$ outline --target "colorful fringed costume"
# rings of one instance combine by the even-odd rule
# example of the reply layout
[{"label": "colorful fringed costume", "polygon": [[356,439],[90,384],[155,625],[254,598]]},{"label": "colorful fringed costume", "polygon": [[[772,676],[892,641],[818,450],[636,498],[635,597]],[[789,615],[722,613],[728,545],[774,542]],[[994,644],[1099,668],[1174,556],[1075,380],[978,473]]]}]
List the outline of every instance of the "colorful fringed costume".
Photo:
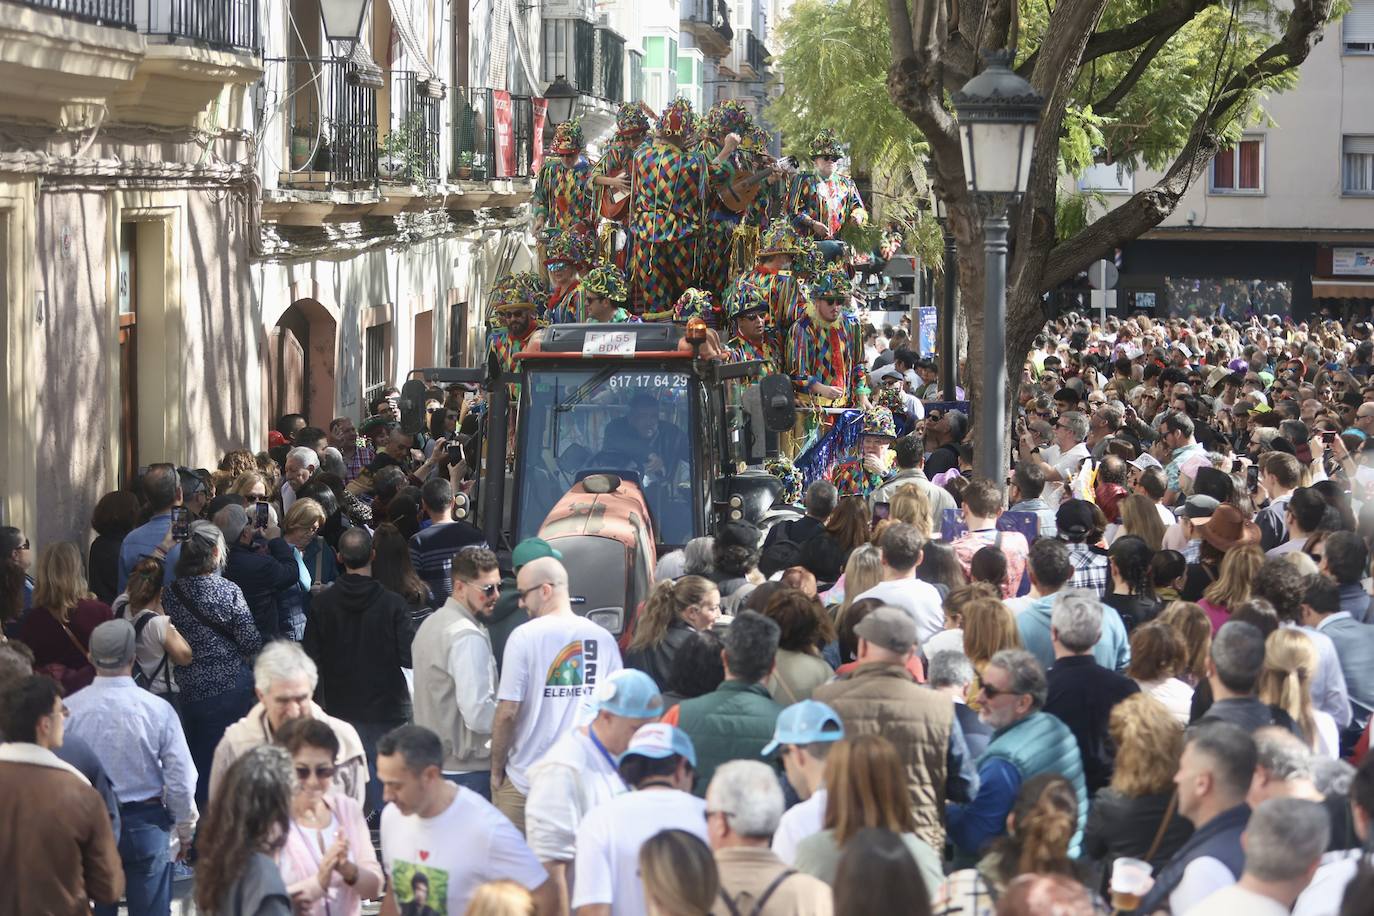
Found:
[{"label": "colorful fringed costume", "polygon": [[704,218],[708,173],[707,161],[701,152],[678,144],[690,139],[695,121],[690,102],[679,98],[666,109],[660,120],[659,135],[639,148],[634,155],[634,181],[629,228],[634,247],[630,259],[631,302],[641,314],[666,312],[685,290],[694,285],[699,274],[699,243]]},{"label": "colorful fringed costume", "polygon": [[[552,144],[536,178],[532,196],[533,218],[546,229],[564,230],[578,223],[587,223],[590,215],[591,199],[589,182],[591,166],[581,154],[582,134],[580,125],[575,120],[558,125]],[[579,157],[573,166],[567,166],[562,159],[562,155],[575,155]]]},{"label": "colorful fringed costume", "polygon": [[627,226],[629,211],[627,206],[623,215],[612,221],[603,211],[603,200],[610,208],[618,199],[621,192],[598,183],[598,179],[620,177],[632,182],[633,155],[644,140],[649,128],[650,110],[641,102],[626,102],[618,108],[615,133],[604,149],[601,157],[592,168],[589,178],[591,222],[597,226],[598,260],[612,262],[622,270],[627,270],[631,246]]},{"label": "colorful fringed costume", "polygon": [[[841,496],[861,496],[868,497],[885,482],[885,475],[871,470],[865,466],[864,458],[861,454],[836,465],[831,471],[831,480]],[[870,407],[864,410],[860,443],[866,438],[877,438],[891,440],[896,437],[896,429],[891,412],[885,407]]]},{"label": "colorful fringed costume", "polygon": [[[793,220],[799,231],[814,236],[810,221],[814,220],[825,226],[830,237],[821,241],[827,259],[834,259],[843,246],[839,241],[841,229],[849,222],[861,223],[867,219],[867,212],[854,181],[848,176],[833,170],[829,178],[824,178],[817,172],[805,172],[800,175],[796,197],[793,204],[794,215]],[[812,158],[824,157],[833,160],[842,158],[843,152],[833,131],[826,129],[819,132],[809,146]]]}]

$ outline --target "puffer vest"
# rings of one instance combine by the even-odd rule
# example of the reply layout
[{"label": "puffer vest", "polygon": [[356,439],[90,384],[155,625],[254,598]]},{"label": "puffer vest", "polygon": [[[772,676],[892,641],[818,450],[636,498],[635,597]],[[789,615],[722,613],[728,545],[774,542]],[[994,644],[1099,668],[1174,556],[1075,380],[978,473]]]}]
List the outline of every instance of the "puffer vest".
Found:
[{"label": "puffer vest", "polygon": [[1080,854],[1082,837],[1088,813],[1088,800],[1079,748],[1073,734],[1059,719],[1044,711],[1037,711],[995,734],[979,761],[980,767],[987,760],[1002,759],[1017,767],[1023,782],[1041,773],[1052,772],[1063,776],[1073,785],[1078,801],[1078,823],[1069,851],[1071,857],[1077,858]]},{"label": "puffer vest", "polygon": [[736,680],[725,680],[711,693],[682,702],[679,707],[678,726],[691,737],[697,758],[697,765],[693,789],[694,794],[703,798],[716,768],[728,761],[738,759],[758,760],[764,747],[771,742],[782,706],[773,700],[764,685]]}]

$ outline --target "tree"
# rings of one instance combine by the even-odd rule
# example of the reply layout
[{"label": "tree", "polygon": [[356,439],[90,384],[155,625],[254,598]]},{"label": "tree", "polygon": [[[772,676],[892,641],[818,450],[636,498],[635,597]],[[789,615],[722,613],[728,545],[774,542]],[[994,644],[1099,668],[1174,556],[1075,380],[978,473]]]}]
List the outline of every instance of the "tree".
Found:
[{"label": "tree", "polygon": [[[784,50],[775,64],[787,88],[772,114],[779,126],[834,126],[875,161],[893,161],[906,151],[929,150],[932,182],[947,204],[959,252],[959,291],[969,324],[969,392],[975,403],[982,396],[983,244],[981,217],[967,187],[951,95],[979,71],[984,54],[1014,48],[1017,71],[1045,98],[1037,133],[1029,189],[1012,216],[1012,245],[1008,269],[1006,360],[1014,379],[1043,323],[1042,296],[1164,220],[1217,152],[1238,138],[1245,125],[1262,116],[1262,95],[1289,88],[1331,16],[1334,0],[1231,0],[1229,6],[1213,0],[971,0],[800,0],[783,28]],[[1161,179],[1101,216],[1061,191],[1061,175],[1075,174],[1093,161],[1145,165],[1163,172]],[[896,111],[881,112],[865,96],[881,80]],[[1017,391],[1014,383],[1002,394],[1010,407]]]}]

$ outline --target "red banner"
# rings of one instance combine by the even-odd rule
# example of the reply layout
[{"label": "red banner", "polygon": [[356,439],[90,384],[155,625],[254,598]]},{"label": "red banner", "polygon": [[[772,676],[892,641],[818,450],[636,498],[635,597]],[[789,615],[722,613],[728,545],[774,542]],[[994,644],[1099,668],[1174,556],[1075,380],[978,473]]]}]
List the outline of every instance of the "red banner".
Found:
[{"label": "red banner", "polygon": [[496,158],[494,177],[505,178],[514,176],[516,169],[515,161],[516,157],[513,126],[513,107],[510,92],[502,90],[493,90]]},{"label": "red banner", "polygon": [[531,175],[537,175],[542,165],[543,152],[543,131],[547,116],[547,100],[543,98],[533,98],[531,101],[533,114],[532,137],[532,154]]}]

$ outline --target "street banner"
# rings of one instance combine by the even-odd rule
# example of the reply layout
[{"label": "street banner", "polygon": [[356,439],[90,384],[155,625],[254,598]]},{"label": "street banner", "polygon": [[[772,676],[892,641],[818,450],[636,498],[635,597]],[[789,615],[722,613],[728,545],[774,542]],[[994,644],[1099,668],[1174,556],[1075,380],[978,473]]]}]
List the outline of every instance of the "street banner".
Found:
[{"label": "street banner", "polygon": [[514,177],[516,170],[516,156],[513,127],[513,107],[510,92],[503,90],[493,90],[494,123],[496,130],[495,142],[496,148],[495,154],[496,158],[494,177],[503,178]]},{"label": "street banner", "polygon": [[919,307],[918,343],[919,355],[924,358],[932,357],[935,352],[937,328],[937,310],[934,306]]},{"label": "street banner", "polygon": [[542,165],[543,152],[543,131],[547,116],[547,100],[543,98],[533,98],[531,102],[533,115],[532,122],[532,152],[531,175],[537,175]]}]

